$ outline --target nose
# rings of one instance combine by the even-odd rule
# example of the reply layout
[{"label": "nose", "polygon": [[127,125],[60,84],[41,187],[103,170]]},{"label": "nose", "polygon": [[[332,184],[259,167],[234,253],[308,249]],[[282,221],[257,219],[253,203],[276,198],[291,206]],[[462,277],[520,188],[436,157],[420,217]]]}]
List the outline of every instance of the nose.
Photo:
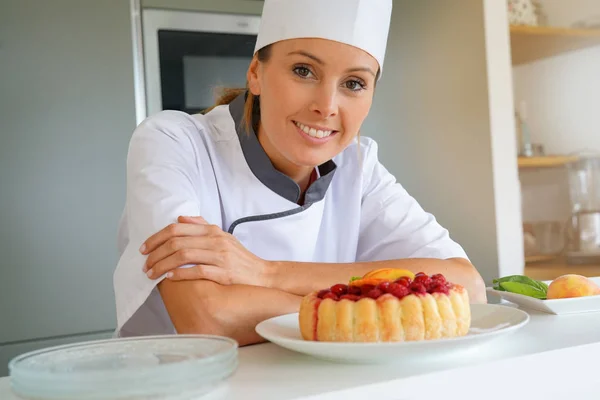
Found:
[{"label": "nose", "polygon": [[321,85],[316,91],[310,109],[314,113],[318,114],[321,119],[327,119],[337,115],[339,107],[338,100],[338,94],[336,88],[328,85]]}]

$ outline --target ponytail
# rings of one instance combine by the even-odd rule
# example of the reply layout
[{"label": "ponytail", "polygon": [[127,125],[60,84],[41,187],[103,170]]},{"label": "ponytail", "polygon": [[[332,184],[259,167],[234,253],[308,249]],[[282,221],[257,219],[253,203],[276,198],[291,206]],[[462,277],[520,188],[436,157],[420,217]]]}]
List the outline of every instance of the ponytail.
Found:
[{"label": "ponytail", "polygon": [[[215,104],[202,112],[206,113],[218,106],[230,104],[234,99],[243,94],[247,93],[242,120],[246,133],[250,133],[252,129],[257,129],[257,126],[253,126],[254,115],[260,115],[260,105],[258,99],[258,97],[251,93],[246,84],[246,88],[224,88],[220,89]],[[260,49],[257,53],[257,57],[260,62],[266,62],[270,58],[271,52],[271,48],[270,45]]]}]

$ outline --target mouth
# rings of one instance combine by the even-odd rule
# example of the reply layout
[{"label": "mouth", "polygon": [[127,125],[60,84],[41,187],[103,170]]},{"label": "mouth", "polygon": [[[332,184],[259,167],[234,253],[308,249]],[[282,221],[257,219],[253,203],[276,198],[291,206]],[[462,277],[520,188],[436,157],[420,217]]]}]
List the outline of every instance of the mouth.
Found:
[{"label": "mouth", "polygon": [[296,126],[300,130],[305,134],[310,137],[314,139],[325,139],[331,137],[339,131],[333,130],[327,130],[320,127],[315,127],[306,125],[296,121],[293,121]]}]

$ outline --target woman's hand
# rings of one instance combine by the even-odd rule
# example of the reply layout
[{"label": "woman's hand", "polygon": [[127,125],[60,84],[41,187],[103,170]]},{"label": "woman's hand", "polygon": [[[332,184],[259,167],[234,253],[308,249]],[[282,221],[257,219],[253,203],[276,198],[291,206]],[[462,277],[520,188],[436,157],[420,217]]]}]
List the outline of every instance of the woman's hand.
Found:
[{"label": "woman's hand", "polygon": [[[259,286],[264,286],[268,262],[256,256],[243,247],[233,235],[225,232],[217,226],[208,224],[202,217],[178,217],[178,223],[170,225],[149,238],[142,246],[141,252],[148,255],[144,270],[150,279],[155,279],[167,273],[167,278],[173,280],[210,280],[223,285],[240,284]],[[185,268],[178,268],[191,263],[196,266]]]}]

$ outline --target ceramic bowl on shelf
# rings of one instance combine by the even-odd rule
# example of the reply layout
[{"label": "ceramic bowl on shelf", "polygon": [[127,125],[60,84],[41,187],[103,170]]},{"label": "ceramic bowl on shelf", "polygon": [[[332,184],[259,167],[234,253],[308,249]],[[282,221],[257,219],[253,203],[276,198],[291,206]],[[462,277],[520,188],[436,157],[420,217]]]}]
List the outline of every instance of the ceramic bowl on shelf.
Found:
[{"label": "ceramic bowl on shelf", "polygon": [[206,335],[163,335],[155,336],[102,340],[53,347],[23,354],[11,360],[9,367],[12,392],[25,399],[44,399],[78,400],[101,399],[107,400],[126,399],[194,399],[213,390],[225,379],[234,373],[238,365],[237,342],[229,338]]}]

